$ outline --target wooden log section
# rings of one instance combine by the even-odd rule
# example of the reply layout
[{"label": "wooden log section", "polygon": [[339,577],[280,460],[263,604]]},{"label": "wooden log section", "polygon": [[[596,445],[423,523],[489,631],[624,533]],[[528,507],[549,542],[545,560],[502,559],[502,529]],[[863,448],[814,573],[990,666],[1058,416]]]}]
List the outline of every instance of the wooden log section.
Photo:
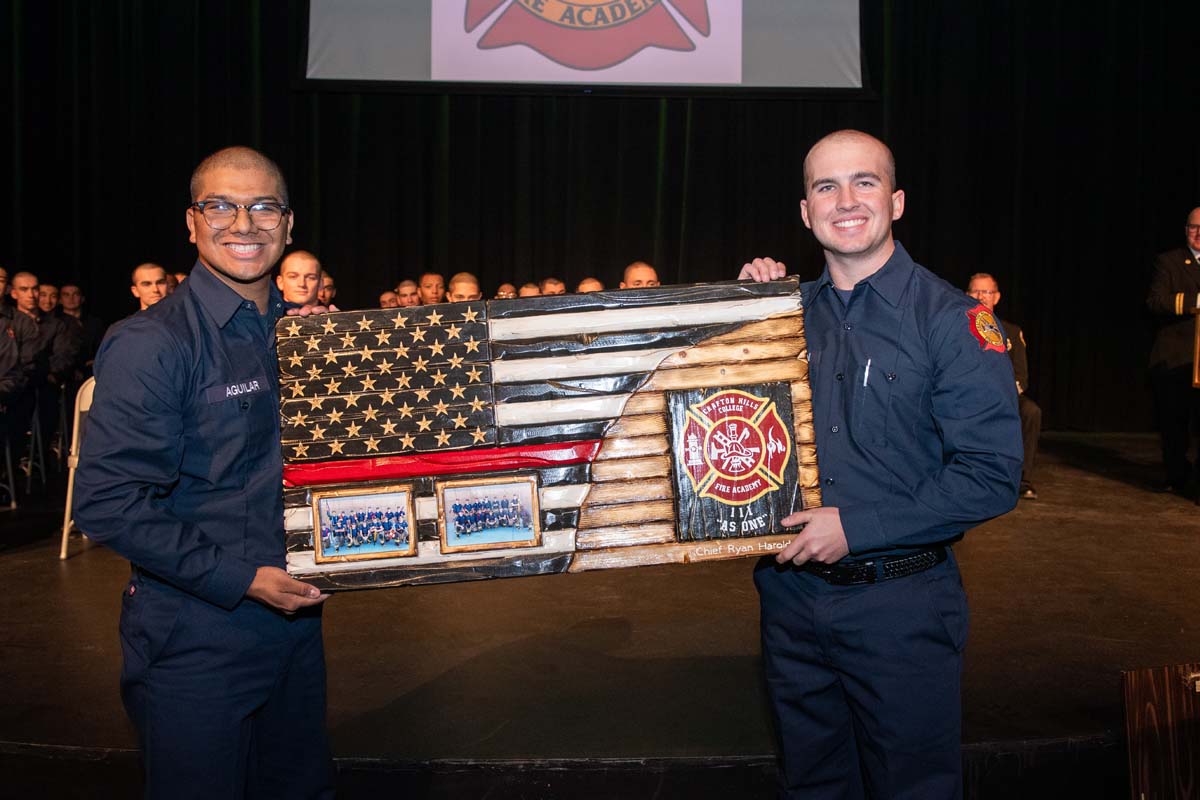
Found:
[{"label": "wooden log section", "polygon": [[780,381],[788,382],[806,379],[808,371],[807,361],[796,359],[756,362],[735,365],[695,367],[659,371],[648,381],[644,388],[651,391],[659,391],[694,388],[711,388]]},{"label": "wooden log section", "polygon": [[725,344],[748,341],[757,342],[779,339],[800,339],[802,351],[805,347],[803,319],[801,315],[787,315],[746,324],[732,331],[705,340],[704,344]]},{"label": "wooden log section", "polygon": [[797,455],[798,463],[802,465],[813,465],[817,464],[817,454],[815,444],[803,444],[797,443]]},{"label": "wooden log section", "polygon": [[802,343],[798,340],[781,340],[710,345],[704,344],[679,351],[663,360],[658,368],[665,370],[691,367],[765,361],[780,359],[795,359],[803,350]]},{"label": "wooden log section", "polygon": [[794,421],[798,424],[801,423],[811,423],[813,419],[812,405],[811,400],[803,400],[799,401],[793,400],[792,409]]},{"label": "wooden log section", "polygon": [[607,460],[656,455],[663,455],[669,453],[669,443],[666,435],[653,435],[618,439],[606,438],[596,458],[597,462]]},{"label": "wooden log section", "polygon": [[592,466],[592,480],[598,484],[603,482],[633,480],[648,478],[669,478],[671,467],[669,456],[648,456],[644,457],[598,461]]},{"label": "wooden log section", "polygon": [[794,426],[794,438],[797,445],[806,445],[815,443],[815,432],[812,422],[802,423],[797,422]]},{"label": "wooden log section", "polygon": [[576,547],[580,550],[587,550],[603,548],[670,544],[675,542],[675,526],[671,522],[629,526],[625,525],[605,527],[576,531]]},{"label": "wooden log section", "polygon": [[659,414],[666,414],[666,404],[665,395],[661,392],[653,392],[639,391],[629,398],[622,413],[626,415]]},{"label": "wooden log section", "polygon": [[663,414],[641,414],[632,416],[628,415],[619,418],[608,430],[605,435],[606,438],[623,438],[661,434],[667,434],[667,420]]},{"label": "wooden log section", "polygon": [[819,473],[816,465],[799,465],[798,470],[798,484],[802,489],[819,486]]},{"label": "wooden log section", "polygon": [[616,505],[596,506],[589,504],[581,510],[580,517],[579,530],[626,525],[635,525],[654,522],[674,522],[674,503],[669,500],[657,500],[659,501],[637,502]]},{"label": "wooden log section", "polygon": [[810,403],[812,399],[812,392],[811,385],[806,381],[795,381],[791,383],[791,394],[794,407],[802,403]]},{"label": "wooden log section", "polygon": [[634,503],[655,500],[668,500],[674,497],[670,480],[665,477],[626,481],[617,481],[594,485],[586,498],[586,507]]},{"label": "wooden log section", "polygon": [[1193,663],[1122,672],[1129,771],[1133,798],[1200,798],[1200,784],[1196,781],[1200,771],[1200,663]]},{"label": "wooden log section", "polygon": [[804,508],[814,508],[823,506],[821,491],[819,485],[814,487],[807,487],[801,488],[800,493]]},{"label": "wooden log section", "polygon": [[645,565],[674,563],[678,564],[766,555],[780,551],[792,538],[792,533],[742,539],[727,539],[672,545],[655,545],[620,547],[602,550],[583,550],[576,553],[568,572],[578,572],[597,569],[619,568]]}]

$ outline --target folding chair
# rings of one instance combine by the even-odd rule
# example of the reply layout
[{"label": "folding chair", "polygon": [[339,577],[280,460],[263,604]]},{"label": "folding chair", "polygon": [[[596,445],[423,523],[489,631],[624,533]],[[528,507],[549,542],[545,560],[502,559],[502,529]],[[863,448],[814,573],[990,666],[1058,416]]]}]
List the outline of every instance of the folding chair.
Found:
[{"label": "folding chair", "polygon": [[88,378],[79,388],[76,397],[70,452],[67,462],[69,468],[60,553],[60,560],[66,560],[68,552],[69,535],[74,523],[73,516],[73,496],[75,477],[87,414],[92,401],[95,383],[95,378]]}]

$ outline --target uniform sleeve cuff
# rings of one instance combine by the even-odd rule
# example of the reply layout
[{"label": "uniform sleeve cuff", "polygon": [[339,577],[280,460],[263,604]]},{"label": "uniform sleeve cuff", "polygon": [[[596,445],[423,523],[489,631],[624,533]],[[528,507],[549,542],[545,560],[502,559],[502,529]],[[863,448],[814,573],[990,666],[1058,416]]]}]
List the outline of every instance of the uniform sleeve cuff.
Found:
[{"label": "uniform sleeve cuff", "polygon": [[851,554],[858,554],[886,548],[888,544],[877,512],[873,504],[860,504],[858,505],[839,507],[840,520]]},{"label": "uniform sleeve cuff", "polygon": [[257,571],[256,567],[240,560],[226,557],[220,560],[211,574],[201,595],[204,599],[226,610],[231,610],[239,603],[252,583]]}]

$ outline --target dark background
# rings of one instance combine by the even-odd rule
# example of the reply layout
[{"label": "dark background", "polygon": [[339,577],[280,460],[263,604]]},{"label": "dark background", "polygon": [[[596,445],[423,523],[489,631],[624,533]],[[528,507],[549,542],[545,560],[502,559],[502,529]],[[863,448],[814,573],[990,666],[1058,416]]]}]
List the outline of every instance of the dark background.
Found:
[{"label": "dark background", "polygon": [[908,206],[896,234],[920,262],[959,286],[976,270],[995,273],[1004,292],[998,313],[1023,325],[1029,339],[1033,394],[1045,408],[1047,428],[1138,430],[1151,424],[1144,372],[1151,330],[1141,308],[1153,253],[1182,244],[1185,214],[1200,201],[1200,3],[863,1],[866,92],[771,97],[436,94],[384,88],[330,90],[303,82],[306,4],[297,0],[109,1],[5,0],[0,6],[0,157],[0,266],[31,269],[48,282],[80,282],[94,311],[112,320],[132,312],[128,271],[143,260],[187,270],[195,257],[183,224],[190,170],[208,152],[236,142],[259,147],[279,161],[288,177],[297,220],[294,246],[314,250],[337,279],[342,308],[373,306],[379,291],[424,269],[478,272],[489,294],[499,282],[559,275],[572,285],[588,273],[614,285],[624,264],[639,257],[657,265],[664,283],[729,278],[752,255],[774,255],[806,278],[820,273],[820,251],[799,220],[802,154],[824,132],[851,125],[878,134],[893,145]]}]

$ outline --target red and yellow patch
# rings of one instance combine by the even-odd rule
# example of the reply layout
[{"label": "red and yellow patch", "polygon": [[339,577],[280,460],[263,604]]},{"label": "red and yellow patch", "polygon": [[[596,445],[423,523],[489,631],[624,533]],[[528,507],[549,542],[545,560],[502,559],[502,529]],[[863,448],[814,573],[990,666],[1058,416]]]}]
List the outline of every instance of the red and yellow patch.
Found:
[{"label": "red and yellow patch", "polygon": [[792,447],[791,437],[772,400],[739,390],[725,390],[689,407],[683,437],[684,447],[683,462],[697,496],[711,498],[725,505],[745,505],[780,487]]},{"label": "red and yellow patch", "polygon": [[[590,70],[607,68],[624,61],[648,46],[681,51],[692,51],[696,46],[664,6],[668,0],[514,0],[478,41],[478,47],[485,50],[520,44],[526,45],[553,61],[570,68]],[[710,22],[706,0],[669,0],[673,8],[703,36],[708,36]],[[502,0],[468,0],[464,28],[469,33],[506,1]]]},{"label": "red and yellow patch", "polygon": [[1006,352],[1004,335],[993,314],[982,303],[966,312],[970,322],[970,329],[982,348],[1002,353]]}]

